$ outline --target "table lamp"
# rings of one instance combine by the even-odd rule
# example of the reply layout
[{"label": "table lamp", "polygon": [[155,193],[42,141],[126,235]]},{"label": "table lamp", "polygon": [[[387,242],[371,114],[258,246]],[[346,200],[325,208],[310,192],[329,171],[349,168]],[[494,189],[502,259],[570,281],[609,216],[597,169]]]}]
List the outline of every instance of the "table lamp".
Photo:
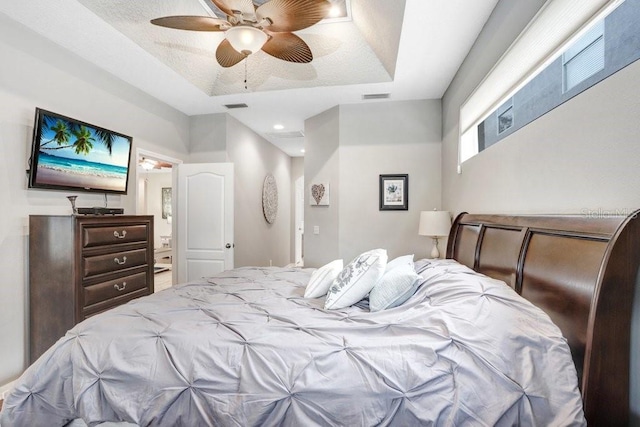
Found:
[{"label": "table lamp", "polygon": [[419,235],[429,236],[433,238],[433,247],[431,253],[431,258],[439,258],[440,254],[438,248],[438,238],[448,236],[451,225],[451,214],[447,211],[438,211],[434,209],[433,211],[422,211],[420,215],[419,230]]}]

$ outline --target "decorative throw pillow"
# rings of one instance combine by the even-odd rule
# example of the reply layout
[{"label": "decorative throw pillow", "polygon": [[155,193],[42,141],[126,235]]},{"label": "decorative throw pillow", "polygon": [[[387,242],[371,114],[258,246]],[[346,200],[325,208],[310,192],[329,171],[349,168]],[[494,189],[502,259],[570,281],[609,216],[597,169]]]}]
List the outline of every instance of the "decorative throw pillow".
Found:
[{"label": "decorative throw pillow", "polygon": [[384,274],[380,280],[376,283],[369,296],[369,303],[370,311],[374,312],[396,307],[402,304],[414,294],[420,282],[420,277],[415,271],[413,260],[413,255],[396,258],[391,261]]},{"label": "decorative throw pillow", "polygon": [[406,255],[395,258],[392,260],[388,262],[386,267],[385,272],[387,272],[394,268],[398,266],[403,266],[408,265],[413,268],[415,272],[414,263],[414,255],[412,254],[410,255]]},{"label": "decorative throw pillow", "polygon": [[345,267],[336,278],[329,289],[325,303],[325,309],[338,309],[350,306],[363,299],[371,290],[384,273],[387,262],[387,252],[383,249],[376,249],[364,253],[358,256]]},{"label": "decorative throw pillow", "polygon": [[310,280],[305,289],[304,298],[317,298],[326,295],[329,288],[334,280],[343,269],[343,259],[335,260],[319,268],[312,273]]}]

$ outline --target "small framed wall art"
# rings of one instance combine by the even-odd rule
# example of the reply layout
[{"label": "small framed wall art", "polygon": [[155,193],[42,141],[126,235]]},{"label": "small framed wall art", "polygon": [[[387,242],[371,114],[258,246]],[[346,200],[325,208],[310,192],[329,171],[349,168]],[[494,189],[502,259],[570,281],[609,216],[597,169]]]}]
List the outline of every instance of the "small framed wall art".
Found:
[{"label": "small framed wall art", "polygon": [[312,184],[310,188],[311,192],[310,205],[313,206],[329,206],[330,187],[328,182],[321,182],[319,183]]},{"label": "small framed wall art", "polygon": [[167,219],[167,218],[172,216],[172,187],[163,187],[161,190],[162,217],[163,219]]},{"label": "small framed wall art", "polygon": [[390,174],[382,175],[379,176],[379,210],[408,210],[408,174]]}]

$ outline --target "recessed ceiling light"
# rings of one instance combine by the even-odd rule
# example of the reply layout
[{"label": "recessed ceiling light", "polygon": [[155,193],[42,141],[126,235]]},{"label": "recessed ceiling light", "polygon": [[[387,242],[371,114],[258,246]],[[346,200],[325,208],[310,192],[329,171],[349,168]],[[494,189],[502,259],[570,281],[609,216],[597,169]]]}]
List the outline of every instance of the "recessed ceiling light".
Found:
[{"label": "recessed ceiling light", "polygon": [[330,10],[329,15],[332,18],[340,17],[343,14],[342,9],[341,7],[337,5],[333,5]]},{"label": "recessed ceiling light", "polygon": [[333,23],[351,21],[351,13],[350,0],[328,0],[332,3],[326,18],[322,20],[319,24],[326,23]]},{"label": "recessed ceiling light", "polygon": [[281,124],[276,124],[272,127],[276,130],[283,130],[284,128],[285,127]]},{"label": "recessed ceiling light", "polygon": [[305,153],[305,149],[301,149],[300,151],[301,153]]}]

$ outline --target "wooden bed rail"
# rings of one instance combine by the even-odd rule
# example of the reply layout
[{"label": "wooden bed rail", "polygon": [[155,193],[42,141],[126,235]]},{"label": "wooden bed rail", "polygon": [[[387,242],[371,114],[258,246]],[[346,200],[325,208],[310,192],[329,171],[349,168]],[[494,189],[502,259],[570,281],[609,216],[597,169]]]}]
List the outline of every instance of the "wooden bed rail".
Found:
[{"label": "wooden bed rail", "polygon": [[447,247],[447,258],[452,258],[483,274],[504,281],[521,295],[546,312],[561,330],[569,344],[579,377],[585,412],[589,426],[627,426],[629,421],[629,383],[631,311],[640,263],[640,210],[626,216],[524,216],[459,214],[453,223]]}]

